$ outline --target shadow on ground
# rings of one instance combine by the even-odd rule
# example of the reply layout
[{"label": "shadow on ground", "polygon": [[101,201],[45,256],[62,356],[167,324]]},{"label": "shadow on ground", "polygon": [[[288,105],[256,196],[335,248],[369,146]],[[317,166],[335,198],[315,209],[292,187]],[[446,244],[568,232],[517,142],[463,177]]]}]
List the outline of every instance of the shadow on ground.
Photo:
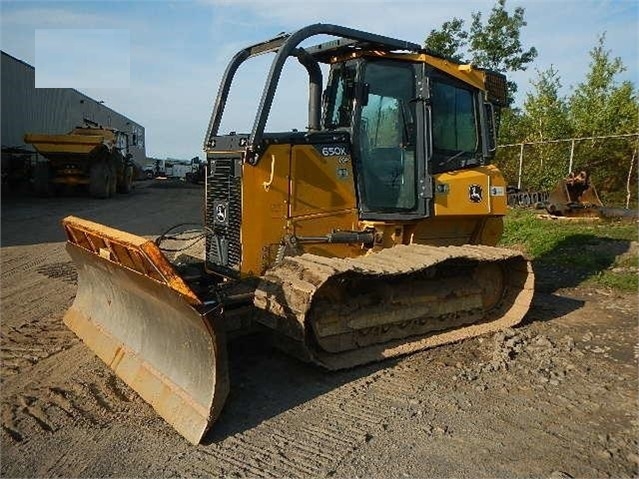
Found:
[{"label": "shadow on ground", "polygon": [[589,279],[599,275],[613,266],[617,258],[630,250],[630,241],[598,237],[594,235],[581,233],[568,236],[557,244],[551,251],[533,260],[533,269],[535,273],[535,293],[531,309],[524,320],[523,325],[539,321],[550,321],[568,314],[584,306],[585,301],[559,294],[558,291],[577,287]]},{"label": "shadow on ground", "polygon": [[598,237],[590,234],[573,234],[561,241],[549,252],[533,260],[533,267],[536,278],[536,290],[547,293],[551,293],[564,288],[573,288],[585,281],[600,274],[611,267],[615,262],[616,258],[630,250],[630,241]]},{"label": "shadow on ground", "polygon": [[[346,371],[330,372],[287,356],[271,348],[260,334],[236,339],[229,347],[229,358],[231,382],[231,392],[221,417],[204,440],[204,444],[210,444],[255,427],[264,421],[350,382],[396,364],[398,359],[387,360],[379,363],[354,368]],[[579,234],[568,237],[547,254],[532,262],[538,283],[532,305],[522,324],[551,321],[584,307],[584,301],[559,294],[559,290],[576,287],[585,280],[604,271],[613,265],[617,256],[628,251],[630,246],[628,241],[603,239],[590,235]],[[438,354],[435,348],[429,354]]]},{"label": "shadow on ground", "polygon": [[205,445],[221,441],[230,436],[252,429],[264,421],[301,405],[332,390],[382,369],[393,367],[397,363],[398,359],[391,359],[342,371],[327,371],[318,366],[306,363],[287,355],[272,347],[267,339],[269,333],[259,333],[238,338],[231,342],[228,347],[230,375],[230,393],[221,416],[201,443]]}]

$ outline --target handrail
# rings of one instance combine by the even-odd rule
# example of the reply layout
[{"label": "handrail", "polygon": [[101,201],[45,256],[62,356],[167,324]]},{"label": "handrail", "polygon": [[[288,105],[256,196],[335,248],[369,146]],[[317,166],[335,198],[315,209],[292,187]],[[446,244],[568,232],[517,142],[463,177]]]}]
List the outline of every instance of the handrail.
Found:
[{"label": "handrail", "polygon": [[284,64],[289,56],[296,56],[309,72],[310,89],[309,110],[309,129],[319,127],[319,105],[315,103],[321,98],[321,70],[319,89],[317,83],[319,66],[315,60],[309,61],[313,57],[297,46],[309,37],[325,34],[368,43],[376,46],[393,50],[419,51],[423,48],[419,44],[336,25],[319,23],[304,27],[291,34],[283,34],[273,39],[250,46],[241,50],[232,58],[223,76],[213,110],[205,140],[205,149],[211,146],[213,138],[217,134],[233,78],[240,65],[247,59],[260,54],[273,51],[277,52],[267,77],[248,143],[246,160],[251,164],[256,164],[259,157],[264,130]]}]

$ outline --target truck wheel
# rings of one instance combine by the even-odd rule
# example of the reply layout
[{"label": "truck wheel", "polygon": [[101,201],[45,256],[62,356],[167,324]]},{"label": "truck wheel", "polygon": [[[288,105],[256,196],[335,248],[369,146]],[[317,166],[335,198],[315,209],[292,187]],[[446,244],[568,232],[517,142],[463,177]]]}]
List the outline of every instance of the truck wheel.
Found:
[{"label": "truck wheel", "polygon": [[89,189],[91,196],[103,199],[110,197],[110,186],[112,182],[111,175],[111,170],[105,161],[96,161],[91,165],[90,172],[90,178]]},{"label": "truck wheel", "polygon": [[121,183],[119,186],[119,192],[122,193],[127,194],[131,192],[133,187],[133,166],[130,165],[125,167],[122,178]]},{"label": "truck wheel", "polygon": [[37,196],[48,197],[54,195],[54,189],[51,183],[51,169],[48,162],[37,162],[35,166],[33,175],[34,185],[34,189]]}]

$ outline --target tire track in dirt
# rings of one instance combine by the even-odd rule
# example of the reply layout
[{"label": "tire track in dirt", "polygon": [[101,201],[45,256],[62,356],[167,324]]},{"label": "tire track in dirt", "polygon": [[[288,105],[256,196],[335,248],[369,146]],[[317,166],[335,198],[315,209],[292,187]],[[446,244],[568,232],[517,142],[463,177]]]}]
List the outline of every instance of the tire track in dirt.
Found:
[{"label": "tire track in dirt", "polygon": [[71,261],[67,261],[65,262],[58,262],[44,265],[36,269],[37,272],[51,279],[59,279],[71,285],[77,286],[77,270]]},{"label": "tire track in dirt", "polygon": [[50,357],[32,366],[30,373],[39,380],[26,383],[21,379],[25,371],[14,377],[9,377],[5,380],[1,404],[3,432],[7,441],[14,444],[28,441],[43,434],[51,434],[71,425],[85,429],[101,428],[123,417],[129,422],[143,421],[155,416],[151,408],[123,383],[107,370],[101,362],[87,351],[83,345],[77,343],[54,357]]},{"label": "tire track in dirt", "polygon": [[[14,276],[28,273],[37,267],[47,262],[50,258],[48,254],[42,254],[37,257],[25,263],[21,262],[19,258],[17,258],[13,261],[3,262],[2,272],[0,275],[1,281],[7,281],[14,278]],[[13,264],[17,262],[17,266]]]},{"label": "tire track in dirt", "polygon": [[56,386],[56,387],[30,389],[27,394],[22,394],[6,397],[2,404],[3,415],[3,425],[15,433],[10,435],[14,442],[22,442],[43,434],[56,432],[69,423],[80,424],[84,423],[88,426],[100,426],[100,421],[80,404],[85,401],[71,391]]},{"label": "tire track in dirt", "polygon": [[392,366],[387,370],[376,372],[364,378],[357,379],[314,399],[310,406],[301,411],[294,408],[251,429],[234,435],[214,444],[200,447],[189,455],[188,463],[195,464],[186,471],[186,475],[232,475],[242,477],[282,477],[301,478],[326,476],[358,449],[384,430],[387,421],[394,413],[397,404],[404,404],[419,391],[418,385],[406,386],[416,376],[411,368],[400,369]]},{"label": "tire track in dirt", "polygon": [[52,432],[57,429],[49,416],[43,408],[43,406],[38,398],[31,396],[25,396],[23,395],[18,398],[18,403],[22,407],[18,410],[25,416],[32,419],[41,429],[47,432]]},{"label": "tire track in dirt", "polygon": [[[62,386],[33,387],[28,390],[26,394],[15,394],[2,399],[2,418],[3,428],[13,443],[22,442],[43,434],[52,433],[72,424],[87,429],[91,429],[103,427],[123,416],[129,417],[139,409],[147,409],[141,401],[132,401],[120,392],[114,393],[107,381],[85,383],[80,381]],[[141,413],[140,418],[148,414]]]},{"label": "tire track in dirt", "polygon": [[16,326],[8,324],[3,326],[3,334],[0,343],[0,348],[3,367],[1,375],[2,379],[19,373],[31,367],[41,361],[61,352],[77,343],[77,339],[63,324],[60,318],[50,318],[45,315]]},{"label": "tire track in dirt", "polygon": [[30,273],[37,268],[43,265],[52,263],[68,261],[64,247],[64,242],[34,245],[20,247],[10,247],[2,248],[2,266],[0,274],[0,280],[4,283],[10,280],[15,281],[21,276]]},{"label": "tire track in dirt", "polygon": [[1,376],[3,380],[7,377],[17,374],[31,367],[41,361],[61,352],[78,342],[74,335],[65,328],[60,320],[40,320],[36,319],[16,327],[9,325],[3,326],[3,334],[0,343],[0,348],[3,366]]},{"label": "tire track in dirt", "polygon": [[37,255],[25,254],[15,255],[15,248],[3,248],[1,292],[0,297],[2,302],[3,332],[0,342],[0,349],[3,366],[0,376],[3,380],[31,367],[35,364],[64,350],[77,342],[76,337],[61,323],[62,314],[71,303],[75,293],[75,269],[69,261],[56,261],[66,255],[60,243],[40,248],[28,247],[28,251],[32,251]]},{"label": "tire track in dirt", "polygon": [[297,454],[304,459],[317,464],[318,466],[323,467],[333,461],[334,457],[324,451],[323,448],[324,443],[321,440],[313,441],[312,436],[307,438],[307,442],[296,441],[289,431],[287,432],[274,426],[269,431],[271,439],[275,441],[279,446],[288,450],[297,449],[298,451],[291,454]]},{"label": "tire track in dirt", "polygon": [[[76,477],[80,476],[87,466],[92,463],[100,452],[98,448],[86,450],[86,443],[97,443],[101,432],[96,431],[94,432],[88,432],[73,440],[71,444],[65,444],[65,449],[62,453],[48,461],[41,464],[38,467],[37,475],[43,477],[52,477],[59,476]],[[80,456],[75,452],[79,449],[84,449],[85,453]]]},{"label": "tire track in dirt", "polygon": [[3,402],[1,407],[2,429],[14,443],[21,442],[24,440],[24,436],[20,432],[15,422],[15,412],[16,406],[5,402]]}]

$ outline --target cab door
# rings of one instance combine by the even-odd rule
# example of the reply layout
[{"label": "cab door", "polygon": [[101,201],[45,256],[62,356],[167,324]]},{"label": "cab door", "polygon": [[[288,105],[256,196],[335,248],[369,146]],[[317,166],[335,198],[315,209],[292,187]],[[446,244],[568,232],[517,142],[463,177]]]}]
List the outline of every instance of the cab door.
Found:
[{"label": "cab door", "polygon": [[423,87],[423,70],[419,64],[389,60],[368,59],[362,63],[359,74],[359,83],[363,85],[360,103],[355,115],[354,138],[360,218],[367,220],[398,220],[428,217],[432,195],[432,182],[426,167],[425,117],[426,113],[424,101],[420,101]]}]

